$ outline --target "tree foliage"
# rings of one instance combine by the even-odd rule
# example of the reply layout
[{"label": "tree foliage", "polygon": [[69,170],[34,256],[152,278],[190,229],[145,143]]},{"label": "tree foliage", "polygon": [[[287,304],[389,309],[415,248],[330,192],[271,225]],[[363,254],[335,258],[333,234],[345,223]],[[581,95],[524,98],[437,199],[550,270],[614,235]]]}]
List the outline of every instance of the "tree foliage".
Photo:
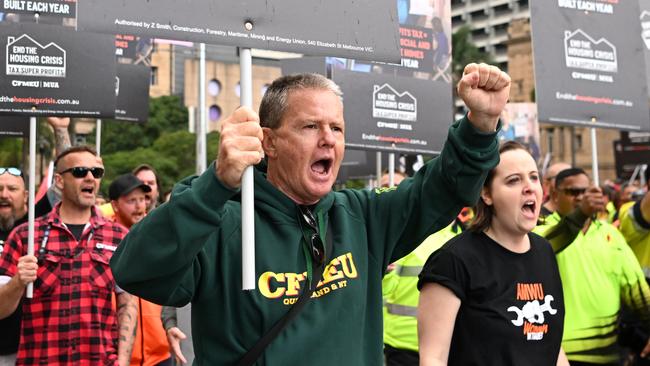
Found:
[{"label": "tree foliage", "polygon": [[[106,171],[102,184],[102,191],[107,192],[110,184],[117,176],[129,172],[138,165],[145,163],[151,165],[158,173],[161,184],[160,190],[161,194],[171,189],[176,182],[187,176],[195,174],[196,135],[188,132],[187,127],[187,110],[176,96],[165,96],[150,99],[150,117],[147,123],[141,124],[110,121],[103,122],[101,151]],[[215,159],[219,144],[219,135],[216,131],[207,135],[207,164]],[[89,143],[94,143],[94,133],[90,136]]]},{"label": "tree foliage", "polygon": [[5,167],[18,167],[24,170],[27,170],[27,167],[22,167],[23,163],[22,159],[23,155],[23,138],[6,137],[0,139],[0,166]]},{"label": "tree foliage", "polygon": [[493,63],[493,57],[489,54],[481,51],[471,42],[471,28],[466,25],[459,28],[452,36],[452,72],[456,80],[460,80],[462,76],[463,70],[466,64],[474,62],[477,63],[483,62],[488,63]]},{"label": "tree foliage", "polygon": [[[22,137],[4,137],[0,138],[0,167],[17,167],[23,170],[27,175],[28,165],[28,156],[24,156],[24,153],[28,153],[29,145],[29,135]],[[37,137],[36,146],[37,154],[43,155],[45,162],[53,158],[54,135],[45,118],[39,118],[37,124]],[[29,119],[25,117],[25,123],[29,124]],[[29,130],[28,125],[26,130]]]},{"label": "tree foliage", "polygon": [[[102,153],[110,154],[122,151],[129,151],[134,150],[140,147],[147,147],[152,146],[157,139],[164,133],[187,129],[188,122],[188,115],[187,110],[182,104],[179,96],[163,96],[156,98],[151,98],[149,106],[149,120],[145,123],[138,123],[110,120],[105,120],[102,129],[102,140],[101,149]],[[89,136],[88,142],[94,144],[95,133]]]}]

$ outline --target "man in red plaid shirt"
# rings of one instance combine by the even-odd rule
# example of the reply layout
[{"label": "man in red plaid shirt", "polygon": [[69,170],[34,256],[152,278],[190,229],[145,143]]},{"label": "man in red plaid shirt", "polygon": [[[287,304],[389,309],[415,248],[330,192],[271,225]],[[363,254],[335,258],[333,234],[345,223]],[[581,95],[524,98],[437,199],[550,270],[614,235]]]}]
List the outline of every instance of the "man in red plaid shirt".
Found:
[{"label": "man in red plaid shirt", "polygon": [[[10,235],[0,258],[0,281],[7,283],[0,288],[0,319],[15,311],[22,298],[23,316],[17,365],[128,365],[132,348],[136,317],[135,298],[116,287],[109,265],[110,258],[127,231],[123,226],[109,222],[97,214],[94,204],[104,170],[100,159],[92,149],[77,145],[60,154],[55,163],[56,168],[55,183],[62,192],[62,201],[48,214],[35,221],[35,256],[27,255],[28,224],[21,225]],[[34,282],[34,295],[32,299],[23,298],[25,286]],[[116,294],[117,312],[112,305],[112,294]]]}]

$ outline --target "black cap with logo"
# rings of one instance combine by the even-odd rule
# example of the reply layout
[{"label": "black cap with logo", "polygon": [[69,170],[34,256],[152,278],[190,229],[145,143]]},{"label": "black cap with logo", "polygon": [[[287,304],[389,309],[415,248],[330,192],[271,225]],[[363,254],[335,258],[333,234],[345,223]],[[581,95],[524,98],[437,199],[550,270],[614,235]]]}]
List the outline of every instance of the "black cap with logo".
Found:
[{"label": "black cap with logo", "polygon": [[119,176],[110,184],[109,189],[109,200],[117,200],[118,198],[128,194],[134,190],[140,188],[146,193],[151,192],[151,188],[140,180],[134,175],[129,173]]}]

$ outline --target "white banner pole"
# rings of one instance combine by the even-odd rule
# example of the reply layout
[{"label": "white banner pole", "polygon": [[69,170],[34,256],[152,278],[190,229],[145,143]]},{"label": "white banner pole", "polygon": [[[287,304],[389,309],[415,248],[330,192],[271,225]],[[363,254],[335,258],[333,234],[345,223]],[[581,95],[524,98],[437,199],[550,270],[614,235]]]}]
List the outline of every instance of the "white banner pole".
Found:
[{"label": "white banner pole", "polygon": [[[255,236],[254,217],[254,184],[253,167],[249,166],[245,170],[242,177],[241,194],[242,200],[241,204],[242,216],[242,282],[243,290],[255,290]],[[250,48],[240,48],[240,102],[242,106],[252,107],[252,57]]]},{"label": "white banner pole", "polygon": [[101,156],[101,138],[102,120],[100,119],[96,119],[96,148],[97,156]]},{"label": "white banner pole", "polygon": [[[36,117],[30,117],[29,157],[29,162],[28,197],[28,240],[27,255],[34,255],[34,225],[35,213],[34,215],[35,207],[35,186],[36,144],[36,130],[37,122]],[[31,283],[27,286],[26,293],[26,298],[33,298],[33,283]]]},{"label": "white banner pole", "polygon": [[381,187],[382,167],[382,154],[379,150],[376,153],[376,175],[377,179],[376,183],[376,187]]},{"label": "white banner pole", "polygon": [[200,43],[200,50],[199,73],[199,102],[198,109],[200,118],[199,123],[196,129],[196,167],[197,175],[199,175],[206,170],[206,158],[207,160],[206,143],[207,115],[206,110],[206,69],[205,58],[206,52],[205,47],[205,43]]},{"label": "white banner pole", "polygon": [[[593,180],[596,187],[599,187],[599,174],[598,165],[597,146],[596,133],[596,129],[592,127],[591,130],[591,135],[592,157],[592,170]],[[596,123],[596,118],[592,116],[592,123]]]},{"label": "white banner pole", "polygon": [[389,153],[388,167],[389,181],[389,187],[394,187],[395,183],[394,176],[395,178],[395,153]]}]

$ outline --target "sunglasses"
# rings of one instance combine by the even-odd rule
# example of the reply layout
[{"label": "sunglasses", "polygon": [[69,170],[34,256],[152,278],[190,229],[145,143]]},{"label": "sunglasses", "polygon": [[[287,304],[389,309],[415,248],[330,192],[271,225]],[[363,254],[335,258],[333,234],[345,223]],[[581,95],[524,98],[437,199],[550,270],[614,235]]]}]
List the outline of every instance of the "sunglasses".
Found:
[{"label": "sunglasses", "polygon": [[104,168],[98,167],[91,167],[93,168],[85,167],[73,167],[62,171],[58,174],[62,174],[70,172],[74,178],[85,178],[89,171],[95,179],[102,178],[105,172]]},{"label": "sunglasses", "polygon": [[22,177],[22,172],[20,169],[13,167],[6,168],[2,167],[0,167],[0,175],[5,174],[3,173],[8,173],[14,176],[21,177]]},{"label": "sunglasses", "polygon": [[584,194],[586,192],[586,188],[565,188],[561,190],[564,194],[569,195],[575,197],[577,197]]},{"label": "sunglasses", "polygon": [[300,215],[302,219],[301,226],[303,222],[304,223],[315,232],[310,236],[310,253],[313,261],[317,266],[321,266],[325,259],[325,252],[323,243],[320,234],[317,223],[312,213],[308,208],[299,205]]}]

